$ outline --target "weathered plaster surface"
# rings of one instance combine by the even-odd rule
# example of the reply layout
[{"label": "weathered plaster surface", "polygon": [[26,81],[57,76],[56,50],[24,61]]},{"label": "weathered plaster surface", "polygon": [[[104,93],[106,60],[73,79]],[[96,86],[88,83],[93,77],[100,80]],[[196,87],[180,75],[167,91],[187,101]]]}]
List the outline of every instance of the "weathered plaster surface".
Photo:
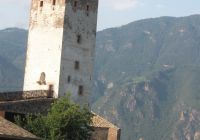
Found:
[{"label": "weathered plaster surface", "polygon": [[[28,41],[28,47],[26,59],[25,75],[24,84],[24,91],[31,90],[48,90],[50,85],[53,85],[54,90],[57,94],[58,92],[59,80],[61,55],[62,45],[63,32],[64,18],[65,4],[64,0],[57,0],[57,4],[53,7],[51,0],[43,0],[43,7],[40,7],[40,0],[32,0],[32,6],[30,18],[29,36]],[[42,72],[46,73],[45,74],[46,85],[42,85],[38,84],[39,79]]]},{"label": "weathered plaster surface", "polygon": [[[61,70],[59,92],[61,96],[67,91],[71,91],[74,100],[79,103],[88,103],[89,94],[91,95],[93,68],[95,49],[96,32],[97,14],[97,7],[98,5],[97,0],[82,0],[76,9],[73,6],[72,0],[66,6],[64,27],[63,40],[62,56],[61,63]],[[81,84],[84,88],[84,92],[82,96],[78,95],[78,88]],[[80,70],[74,70],[74,62],[79,60],[80,64]],[[81,39],[80,43],[77,43],[77,35],[81,35]],[[71,75],[71,82],[67,84],[67,77]],[[86,12],[87,5],[89,5],[89,13]]]},{"label": "weathered plaster surface", "polygon": [[[24,90],[49,90],[50,86],[54,91],[54,97],[64,96],[67,92],[71,92],[74,100],[80,104],[84,103],[88,103],[88,97],[91,93],[91,89],[92,81],[95,46],[96,30],[97,16],[98,0],[77,0],[77,3],[75,7],[75,0],[56,0],[56,4],[52,6],[52,0],[43,0],[43,5],[44,6],[40,7],[40,0],[32,0],[32,6],[31,10],[30,23],[28,45],[25,73],[24,84]],[[37,84],[43,72],[45,73],[45,84]],[[75,61],[78,61],[80,65],[78,70],[74,70],[74,65]],[[81,85],[83,88],[83,94],[81,95],[78,94],[79,88]],[[77,42],[77,36],[80,35],[80,42]],[[70,82],[68,81],[68,77],[70,77]]]}]

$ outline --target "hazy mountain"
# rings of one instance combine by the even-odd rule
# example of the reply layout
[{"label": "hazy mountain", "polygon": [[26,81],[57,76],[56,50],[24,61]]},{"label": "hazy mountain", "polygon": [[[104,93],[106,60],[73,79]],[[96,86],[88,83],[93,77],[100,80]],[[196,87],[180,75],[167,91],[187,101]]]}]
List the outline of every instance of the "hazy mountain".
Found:
[{"label": "hazy mountain", "polygon": [[111,120],[122,128],[122,139],[125,140],[182,140],[194,140],[200,139],[200,126],[199,122],[200,118],[200,74],[200,15],[178,18],[164,17],[160,18],[143,20],[131,23],[122,27],[109,29],[102,31],[97,34],[97,53],[95,73],[96,81],[95,86],[98,97],[93,104],[93,110]]},{"label": "hazy mountain", "polygon": [[6,91],[21,90],[22,86],[23,77],[24,69],[25,55],[26,49],[27,35],[27,31],[21,29],[15,28],[7,28],[9,29],[0,30],[0,82],[1,82],[0,86],[0,90],[2,91]]},{"label": "hazy mountain", "polygon": [[[94,93],[92,97],[93,106],[93,110],[110,120],[122,128],[122,140],[200,140],[200,78],[200,14],[187,17],[180,18],[164,17],[153,19],[148,19],[135,22],[129,24],[118,28],[107,29],[97,33],[97,41],[95,75]],[[27,31],[19,29],[11,28],[0,31],[0,80],[2,83],[0,87],[20,87],[21,83],[15,81],[20,81],[23,77],[24,62],[27,36]]]}]

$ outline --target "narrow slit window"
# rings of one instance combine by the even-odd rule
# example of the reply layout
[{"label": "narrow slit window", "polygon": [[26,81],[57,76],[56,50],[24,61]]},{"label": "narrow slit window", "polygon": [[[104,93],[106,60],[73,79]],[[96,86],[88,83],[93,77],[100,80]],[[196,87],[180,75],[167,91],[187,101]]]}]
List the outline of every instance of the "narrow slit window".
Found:
[{"label": "narrow slit window", "polygon": [[78,2],[76,1],[74,1],[74,7],[76,8],[78,6]]},{"label": "narrow slit window", "polygon": [[75,61],[75,70],[79,70],[80,68],[80,66],[79,61]]},{"label": "narrow slit window", "polygon": [[86,8],[86,15],[89,16],[89,12],[90,8],[88,4]]},{"label": "narrow slit window", "polygon": [[69,84],[71,81],[71,76],[70,77],[69,75],[67,80]]},{"label": "narrow slit window", "polygon": [[90,8],[88,4],[86,9],[88,13]]},{"label": "narrow slit window", "polygon": [[52,3],[54,7],[56,4],[56,0],[53,0],[53,3]]},{"label": "narrow slit window", "polygon": [[43,1],[40,1],[40,7],[43,7],[44,3]]},{"label": "narrow slit window", "polygon": [[83,95],[84,89],[82,85],[80,87],[79,85],[78,93],[79,95]]},{"label": "narrow slit window", "polygon": [[81,41],[81,35],[77,35],[77,43],[79,43],[80,45]]}]

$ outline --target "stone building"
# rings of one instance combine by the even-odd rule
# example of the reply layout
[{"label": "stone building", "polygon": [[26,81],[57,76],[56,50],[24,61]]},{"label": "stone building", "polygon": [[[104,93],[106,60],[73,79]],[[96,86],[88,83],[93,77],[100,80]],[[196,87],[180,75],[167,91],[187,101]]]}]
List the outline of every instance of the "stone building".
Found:
[{"label": "stone building", "polygon": [[53,90],[56,98],[64,95],[68,92],[71,92],[73,99],[78,103],[88,103],[88,98],[91,93],[92,80],[95,49],[96,32],[97,18],[98,0],[32,0],[31,8],[29,32],[28,43],[28,47],[26,61],[24,84],[23,91],[38,90]]},{"label": "stone building", "polygon": [[[23,91],[8,93],[0,93],[0,115],[12,121],[14,114],[22,115],[29,114],[46,113],[50,106],[57,98],[65,95],[69,92],[71,92],[73,100],[80,105],[85,104],[89,104],[89,97],[92,91],[92,81],[94,57],[95,53],[96,32],[97,18],[98,0],[32,0],[31,8],[27,54],[26,59],[24,82]],[[93,119],[93,124],[94,130],[92,140],[120,140],[120,129],[115,126],[111,123],[96,114]],[[0,134],[1,132],[1,125],[0,127]]]}]

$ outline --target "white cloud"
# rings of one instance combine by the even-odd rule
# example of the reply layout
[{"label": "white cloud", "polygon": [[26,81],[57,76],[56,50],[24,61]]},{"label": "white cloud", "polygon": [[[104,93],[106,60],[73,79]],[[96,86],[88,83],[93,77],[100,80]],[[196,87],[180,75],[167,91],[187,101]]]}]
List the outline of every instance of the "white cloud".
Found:
[{"label": "white cloud", "polygon": [[113,9],[116,10],[120,10],[120,11],[129,9],[133,8],[137,5],[139,0],[100,0],[100,4],[104,7],[108,7]]}]

